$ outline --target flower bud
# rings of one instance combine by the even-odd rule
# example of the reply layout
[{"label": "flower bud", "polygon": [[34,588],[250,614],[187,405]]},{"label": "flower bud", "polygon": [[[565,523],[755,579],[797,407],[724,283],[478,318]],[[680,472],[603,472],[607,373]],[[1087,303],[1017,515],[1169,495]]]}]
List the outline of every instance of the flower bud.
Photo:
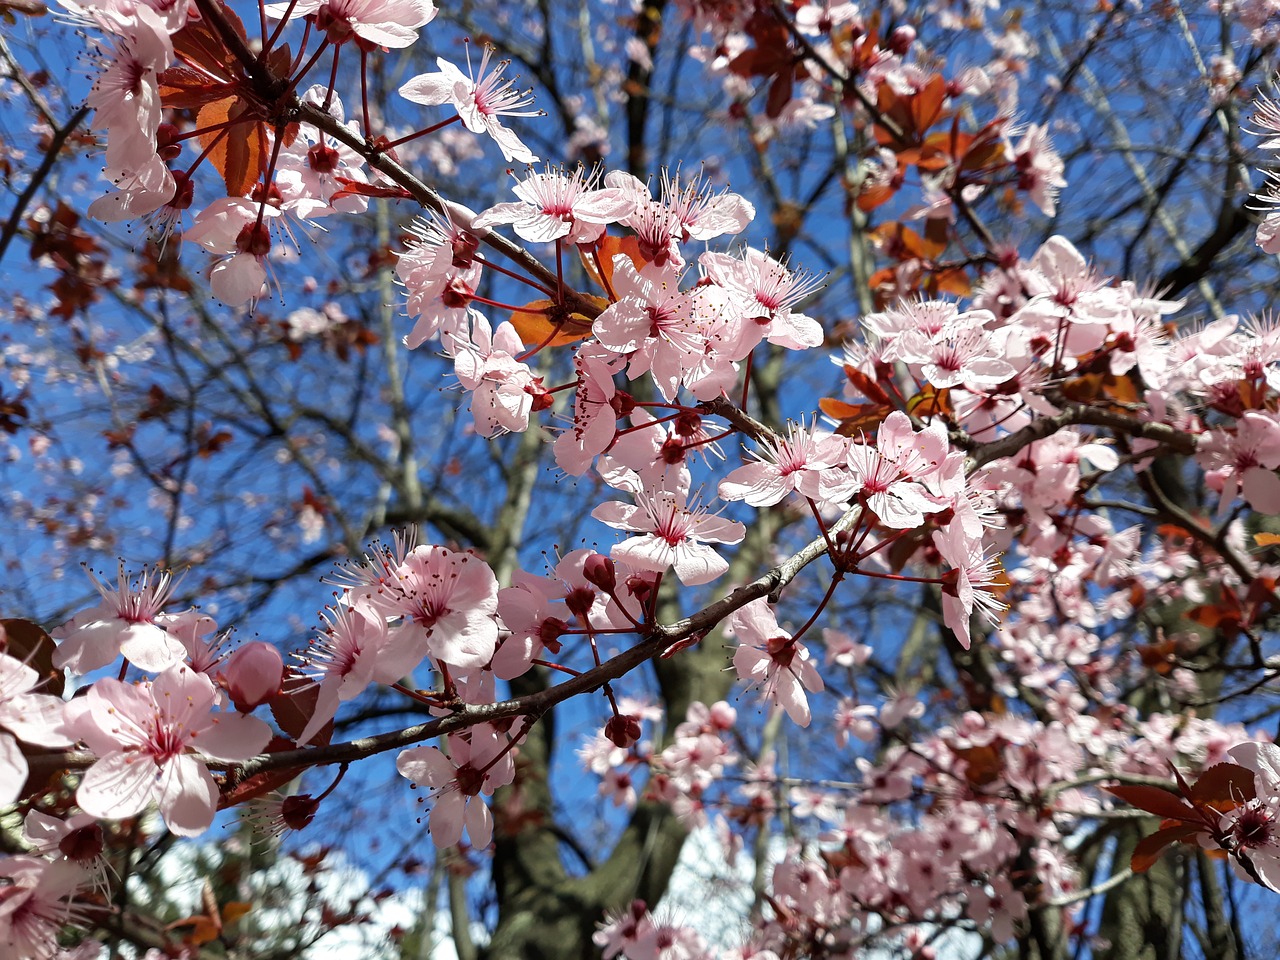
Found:
[{"label": "flower bud", "polygon": [[223,671],[227,689],[237,710],[246,713],[271,699],[280,689],[284,667],[280,652],[270,644],[260,641],[254,641],[243,646],[232,655]]},{"label": "flower bud", "polygon": [[893,30],[889,38],[889,47],[892,51],[900,56],[904,56],[908,51],[915,40],[917,35],[915,29],[908,25],[902,25]]},{"label": "flower bud", "polygon": [[633,574],[627,578],[626,583],[629,593],[643,605],[647,603],[653,591],[654,582],[645,575],[641,574]]},{"label": "flower bud", "polygon": [[639,720],[635,716],[615,714],[606,724],[604,732],[607,739],[620,748],[628,748],[639,741],[642,732]]},{"label": "flower bud", "polygon": [[709,707],[709,718],[712,726],[723,731],[727,731],[733,728],[736,722],[736,709],[731,705],[723,701],[719,701]]},{"label": "flower bud", "polygon": [[614,561],[608,556],[593,553],[586,558],[583,569],[583,578],[606,593],[612,593],[616,586],[616,569]]}]

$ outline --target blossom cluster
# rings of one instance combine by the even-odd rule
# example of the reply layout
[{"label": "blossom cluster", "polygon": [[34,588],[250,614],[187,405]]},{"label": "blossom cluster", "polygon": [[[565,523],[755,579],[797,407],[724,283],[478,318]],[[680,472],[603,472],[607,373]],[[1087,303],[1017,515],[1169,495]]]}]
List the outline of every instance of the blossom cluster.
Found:
[{"label": "blossom cluster", "polygon": [[[0,947],[52,958],[61,924],[78,919],[75,896],[97,882],[102,825],[156,810],[170,833],[198,836],[219,811],[273,787],[238,775],[320,765],[341,708],[381,686],[432,718],[398,746],[397,772],[429,795],[428,829],[437,846],[487,848],[495,835],[491,797],[517,780],[520,743],[552,700],[501,700],[498,687],[538,668],[602,696],[608,717],[579,754],[617,806],[662,803],[688,828],[762,829],[785,807],[809,829],[772,872],[770,898],[740,956],[853,955],[885,919],[901,925],[910,950],[930,918],[967,916],[1005,941],[1033,906],[1069,905],[1080,884],[1062,841],[1107,803],[1089,784],[1236,759],[1258,771],[1258,797],[1227,811],[1211,833],[1252,877],[1276,883],[1275,758],[1243,726],[1134,710],[1125,684],[1151,675],[1169,697],[1193,693],[1194,630],[1135,651],[1129,621],[1144,602],[1229,608],[1233,629],[1248,636],[1275,606],[1280,567],[1247,551],[1242,514],[1280,514],[1280,325],[1230,316],[1180,331],[1169,320],[1184,306],[1135,281],[1104,276],[1066,237],[1052,236],[1028,257],[988,250],[990,269],[964,298],[917,295],[921,258],[901,258],[844,345],[808,310],[824,279],[751,240],[754,205],[701,177],[665,170],[650,184],[624,172],[542,165],[516,176],[514,199],[477,212],[440,200],[395,263],[410,316],[403,343],[448,357],[480,438],[547,429],[557,470],[607,489],[589,514],[613,540],[502,577],[482,554],[404,536],[341,568],[311,643],[289,659],[261,640],[237,646],[199,609],[173,610],[174,582],[160,569],[95,584],[102,599],[29,648],[0,651],[0,804],[24,803],[26,853],[1,859]],[[350,122],[331,85],[294,92],[307,72],[266,45],[254,63],[282,73],[289,110],[274,124],[254,71],[233,69],[235,28],[217,1],[165,6],[63,3],[100,34],[103,68],[88,102],[106,135],[109,193],[90,208],[102,220],[145,218],[167,233],[195,206],[197,166],[216,163],[226,188],[195,213],[181,237],[215,255],[210,287],[229,306],[255,302],[268,284],[270,259],[288,224],[363,211],[372,197],[425,200],[386,172],[399,142],[377,135],[367,108]],[[995,702],[927,731],[928,705],[907,687],[869,703],[864,670],[878,651],[819,622],[842,582],[929,587],[953,651],[981,650],[995,692],[1035,702],[1034,716],[1014,715]],[[775,131],[812,124],[836,110],[820,101],[830,59],[869,103],[931,96],[957,102],[968,88],[1013,102],[1017,77],[976,69],[946,88],[911,58],[911,28],[881,38],[852,4],[802,4],[792,25],[813,51],[766,112]],[[672,657],[723,635],[748,702],[827,738],[859,776],[837,787],[791,782],[769,750],[748,758],[729,703],[695,704],[660,734],[661,710],[615,693],[611,684],[647,657]],[[992,146],[982,163],[953,155],[922,171],[926,221],[953,219],[986,188],[964,171],[1003,176],[1051,215],[1064,170],[1042,126],[1019,130],[1003,111],[982,132]],[[485,49],[465,70],[445,59],[400,87],[402,97],[495,142],[507,162],[539,160],[503,119],[533,117],[532,102]],[[437,12],[429,0],[302,2],[268,6],[267,17],[305,22],[337,59],[410,46]],[[1150,538],[1089,499],[1125,477],[1163,497],[1150,463],[1172,452],[1194,459],[1216,501],[1217,532],[1190,517]],[[846,392],[783,427],[750,416],[753,365],[769,351],[831,351]],[[710,41],[697,52],[734,97],[749,97],[755,67],[739,58],[756,38],[749,5],[684,4]],[[711,950],[695,930],[659,919],[639,901],[606,919],[596,939],[608,957],[703,956]],[[729,572],[757,510],[798,517],[812,540],[758,582]],[[884,132],[856,199],[871,209],[908,163],[886,116],[867,115]],[[42,748],[79,772],[56,817],[40,809]],[[794,582],[806,564],[825,573],[825,593],[800,623],[789,622]],[[675,581],[719,598],[673,626],[658,614]],[[504,304],[481,291],[495,272],[529,289],[530,303]],[[564,350],[568,381],[548,384],[543,350]],[[593,289],[572,290],[564,278],[567,257],[582,262]],[[229,85],[255,109],[216,120]],[[70,700],[44,690],[67,670],[83,684]],[[204,149],[186,171],[172,167],[193,137]],[[884,811],[909,802],[922,812],[908,824]],[[202,62],[217,35],[233,59]],[[1277,225],[1267,218],[1258,240],[1270,253]],[[175,110],[196,110],[196,128],[175,125]],[[1256,122],[1280,129],[1270,103]],[[555,260],[553,270],[506,235]],[[516,271],[493,258],[515,248]]]}]

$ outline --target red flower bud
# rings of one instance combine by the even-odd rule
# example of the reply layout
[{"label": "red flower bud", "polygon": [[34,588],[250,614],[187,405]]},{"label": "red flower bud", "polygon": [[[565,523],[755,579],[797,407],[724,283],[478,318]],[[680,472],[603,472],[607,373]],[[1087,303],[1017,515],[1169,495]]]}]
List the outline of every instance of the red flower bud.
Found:
[{"label": "red flower bud", "polygon": [[915,29],[908,25],[903,25],[896,28],[891,34],[889,40],[889,47],[892,51],[900,56],[904,56],[908,51],[915,40],[917,35]]},{"label": "red flower bud", "polygon": [[271,699],[280,689],[284,666],[280,652],[270,644],[260,641],[254,641],[243,646],[231,656],[224,671],[224,678],[228,692],[237,710],[246,713]]},{"label": "red flower bud", "polygon": [[641,734],[641,726],[638,719],[629,715],[614,715],[606,724],[604,732],[606,737],[617,746],[623,748],[628,748],[639,741]]},{"label": "red flower bud", "polygon": [[583,577],[590,583],[607,593],[612,593],[616,586],[616,567],[614,561],[608,556],[593,553],[586,558],[583,569]]}]

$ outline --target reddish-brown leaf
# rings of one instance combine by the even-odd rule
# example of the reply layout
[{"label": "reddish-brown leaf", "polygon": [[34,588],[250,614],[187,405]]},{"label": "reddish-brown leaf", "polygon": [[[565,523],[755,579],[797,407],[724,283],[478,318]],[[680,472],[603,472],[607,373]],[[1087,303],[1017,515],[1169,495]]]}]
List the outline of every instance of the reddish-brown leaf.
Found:
[{"label": "reddish-brown leaf", "polygon": [[893,408],[887,405],[875,404],[851,404],[835,398],[820,398],[819,405],[824,414],[840,422],[835,432],[840,436],[853,437],[865,433],[874,433]]},{"label": "reddish-brown leaf", "polygon": [[1170,825],[1163,826],[1154,833],[1140,840],[1134,848],[1131,858],[1131,869],[1136,873],[1146,872],[1158,861],[1164,849],[1172,843],[1189,841],[1201,830],[1195,825],[1178,822]]},{"label": "reddish-brown leaf", "polygon": [[209,160],[222,174],[230,196],[242,196],[248,193],[253,184],[253,180],[244,183],[248,160],[248,146],[243,132],[249,123],[241,122],[232,127],[234,121],[248,121],[244,116],[245,105],[236,95],[205,103],[197,113],[196,127],[207,131],[198,137],[203,148],[208,151]]},{"label": "reddish-brown leaf", "polygon": [[959,297],[967,297],[972,291],[971,277],[962,269],[954,268],[933,272],[926,285],[929,292],[935,295],[948,294]]},{"label": "reddish-brown leaf", "polygon": [[776,75],[771,83],[766,101],[766,116],[772,119],[780,116],[792,96],[794,79],[792,71],[788,70]]},{"label": "reddish-brown leaf", "polygon": [[965,761],[964,777],[975,787],[983,787],[995,782],[1003,771],[1003,762],[1000,750],[993,744],[964,748],[957,748],[953,750],[961,760]]},{"label": "reddish-brown leaf", "polygon": [[353,180],[344,176],[335,175],[334,179],[343,185],[341,190],[334,193],[330,199],[330,204],[335,200],[354,195],[396,199],[413,199],[413,195],[403,187],[391,187]]},{"label": "reddish-brown leaf", "polygon": [[729,65],[730,71],[742,77],[759,76],[773,76],[792,73],[796,62],[796,54],[791,46],[789,34],[781,24],[773,24],[755,34],[756,45],[740,53]]},{"label": "reddish-brown leaf", "polygon": [[1213,765],[1200,777],[1192,788],[1190,798],[1194,803],[1206,805],[1220,812],[1230,810],[1256,798],[1255,775],[1253,771],[1236,764],[1224,762]]},{"label": "reddish-brown leaf", "polygon": [[926,384],[922,391],[907,401],[907,411],[910,415],[921,418],[928,418],[940,415],[950,418],[955,413],[950,401],[949,388],[938,389],[931,384]]},{"label": "reddish-brown leaf", "polygon": [[[563,346],[589,337],[592,332],[592,320],[583,314],[574,313],[565,315],[562,319],[553,319],[554,302],[543,298],[524,305],[525,309],[514,311],[510,320],[526,345]],[[602,310],[610,305],[606,298],[589,297]]]},{"label": "reddish-brown leaf", "polygon": [[[243,68],[233,52],[227,48],[216,28],[205,18],[189,20],[182,30],[172,36],[174,50],[179,59],[201,66],[209,75],[227,81],[244,77]],[[224,20],[244,43],[245,48],[249,46],[241,19],[221,0],[210,0],[219,10]]]},{"label": "reddish-brown leaf", "polygon": [[1009,165],[1009,160],[1002,134],[1005,126],[1004,121],[996,120],[986,125],[975,135],[969,136],[960,164],[961,171],[967,173],[990,171]]},{"label": "reddish-brown leaf", "polygon": [[1187,820],[1196,817],[1196,811],[1175,793],[1157,787],[1144,785],[1121,784],[1104,788],[1114,796],[1130,805],[1165,819],[1180,820]]},{"label": "reddish-brown leaf", "polygon": [[198,110],[206,104],[226,99],[229,95],[226,84],[211,81],[207,76],[181,65],[175,65],[162,72],[157,78],[162,104],[168,108]]},{"label": "reddish-brown leaf", "polygon": [[[319,687],[291,670],[282,682],[281,691],[270,700],[269,705],[272,714],[281,729],[290,737],[296,741],[314,714],[318,697]],[[334,722],[330,721],[308,742],[312,745],[327,746],[332,738]]]},{"label": "reddish-brown leaf", "polygon": [[607,291],[612,288],[614,269],[614,258],[619,254],[624,254],[630,259],[635,270],[639,273],[649,262],[640,252],[638,239],[634,236],[618,237],[606,234],[601,237],[593,248],[578,247],[582,263],[592,281],[602,290]]},{"label": "reddish-brown leaf", "polygon": [[910,99],[910,110],[914,128],[921,133],[927,130],[943,118],[942,105],[945,99],[946,89],[946,81],[941,74],[933,74],[922,89],[913,94]]},{"label": "reddish-brown leaf", "polygon": [[881,386],[867,374],[855,367],[847,364],[842,368],[850,384],[860,393],[875,403],[882,405],[892,404],[889,396]]},{"label": "reddish-brown leaf", "polygon": [[40,626],[27,619],[0,619],[0,648],[9,655],[24,662],[40,676],[42,684],[39,688],[40,692],[61,696],[63,692],[65,679],[63,671],[53,667],[52,656],[57,644]]},{"label": "reddish-brown leaf", "polygon": [[1139,402],[1140,396],[1136,383],[1128,376],[1117,376],[1107,373],[1092,373],[1068,380],[1062,385],[1062,393],[1069,399],[1082,403],[1103,403],[1107,400],[1117,401],[1116,408],[1119,412],[1127,412],[1131,407]]},{"label": "reddish-brown leaf", "polygon": [[869,212],[889,201],[895,195],[896,191],[889,183],[877,183],[868,186],[861,190],[857,197],[856,204],[857,208],[864,212]]}]

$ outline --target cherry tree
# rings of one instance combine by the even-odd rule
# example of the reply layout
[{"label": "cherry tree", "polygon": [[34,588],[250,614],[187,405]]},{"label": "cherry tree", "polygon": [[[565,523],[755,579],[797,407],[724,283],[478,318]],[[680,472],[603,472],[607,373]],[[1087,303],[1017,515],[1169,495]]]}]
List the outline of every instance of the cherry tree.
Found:
[{"label": "cherry tree", "polygon": [[[378,900],[423,885],[421,922],[369,948],[390,956],[430,948],[442,904],[459,957],[902,957],[1243,956],[1260,926],[1241,907],[1280,891],[1280,752],[1272,741],[1280,497],[1280,333],[1266,306],[1274,269],[1280,107],[1269,90],[1280,12],[1267,3],[1065,5],[1023,13],[987,3],[675,2],[440,6],[429,0],[62,2],[54,18],[39,3],[5,3],[4,171],[13,203],[0,234],[7,294],[0,407],[9,494],[0,683],[0,949],[18,957],[299,955],[334,930],[368,924],[370,908],[313,903],[283,931],[261,922],[263,857],[291,857],[312,880],[338,858],[386,867]],[[746,899],[728,932],[711,909],[675,913],[665,902],[690,835],[715,845]],[[213,851],[197,914],[173,917],[151,877],[200,838]],[[89,80],[65,78],[74,44]]]}]

